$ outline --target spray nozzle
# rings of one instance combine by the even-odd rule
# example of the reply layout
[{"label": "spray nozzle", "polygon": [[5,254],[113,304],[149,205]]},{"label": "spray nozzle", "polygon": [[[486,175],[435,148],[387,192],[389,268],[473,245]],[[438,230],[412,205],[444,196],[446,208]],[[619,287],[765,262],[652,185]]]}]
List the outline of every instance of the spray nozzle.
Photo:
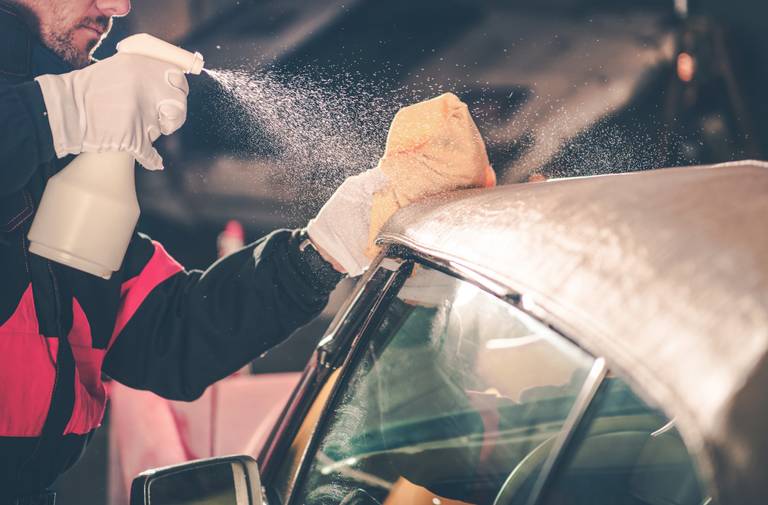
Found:
[{"label": "spray nozzle", "polygon": [[152,36],[148,34],[137,34],[124,39],[118,43],[117,48],[119,53],[140,55],[164,61],[177,66],[186,73],[199,74],[202,72],[204,65],[204,57],[198,52],[191,52]]}]

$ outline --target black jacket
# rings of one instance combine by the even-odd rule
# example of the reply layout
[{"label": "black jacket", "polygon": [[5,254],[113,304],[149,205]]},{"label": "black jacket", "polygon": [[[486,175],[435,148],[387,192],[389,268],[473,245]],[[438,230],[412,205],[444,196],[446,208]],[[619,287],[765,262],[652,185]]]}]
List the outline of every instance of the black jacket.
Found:
[{"label": "black jacket", "polygon": [[282,340],[321,311],[340,276],[310,248],[299,251],[300,232],[280,230],[214,264],[206,271],[186,271],[157,243],[138,233],[133,238],[120,271],[107,281],[29,254],[26,235],[46,180],[70,160],[56,160],[41,91],[32,78],[47,73],[61,73],[71,70],[38,40],[34,29],[19,12],[0,1],[0,233],[0,505],[14,497],[41,492],[76,461],[101,420],[106,401],[102,373],[128,386],[152,391],[169,399],[193,400],[211,383],[225,377]]}]

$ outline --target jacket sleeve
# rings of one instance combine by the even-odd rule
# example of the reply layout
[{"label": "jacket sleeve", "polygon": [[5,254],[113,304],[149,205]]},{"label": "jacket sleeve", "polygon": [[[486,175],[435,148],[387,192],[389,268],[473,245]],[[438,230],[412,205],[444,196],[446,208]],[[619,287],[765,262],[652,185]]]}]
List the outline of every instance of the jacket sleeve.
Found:
[{"label": "jacket sleeve", "polygon": [[0,197],[15,193],[25,186],[39,165],[51,160],[55,157],[52,138],[42,93],[37,82],[32,81],[13,85],[0,83],[0,161]]},{"label": "jacket sleeve", "polygon": [[286,338],[295,330],[320,313],[341,275],[312,251],[299,251],[300,236],[297,231],[280,230],[218,261],[206,271],[185,271],[156,243],[141,235],[132,242],[123,268],[129,270],[143,264],[138,273],[124,281],[116,325],[102,370],[114,379],[133,388],[149,390],[169,399],[192,400],[200,396],[210,384],[232,373]]}]

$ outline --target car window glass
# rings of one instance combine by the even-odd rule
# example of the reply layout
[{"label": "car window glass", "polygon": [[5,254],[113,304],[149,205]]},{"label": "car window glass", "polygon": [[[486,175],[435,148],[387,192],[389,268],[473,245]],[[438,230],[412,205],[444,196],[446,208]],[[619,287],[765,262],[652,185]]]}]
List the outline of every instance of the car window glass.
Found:
[{"label": "car window glass", "polygon": [[[558,335],[505,302],[472,285],[436,271],[418,267],[374,327],[361,356],[342,383],[327,426],[320,427],[319,447],[308,455],[309,469],[296,491],[293,502],[310,505],[330,503],[363,504],[411,503],[415,504],[492,503],[511,472],[531,454],[542,461],[551,450],[594,360]],[[517,491],[521,494],[528,492],[537,474],[536,465],[528,465],[532,470]]]},{"label": "car window glass", "polygon": [[588,411],[586,420],[577,431],[562,465],[545,490],[543,504],[548,505],[715,505],[703,487],[692,458],[689,454],[675,426],[663,413],[640,400],[621,379],[609,377],[603,384]]}]

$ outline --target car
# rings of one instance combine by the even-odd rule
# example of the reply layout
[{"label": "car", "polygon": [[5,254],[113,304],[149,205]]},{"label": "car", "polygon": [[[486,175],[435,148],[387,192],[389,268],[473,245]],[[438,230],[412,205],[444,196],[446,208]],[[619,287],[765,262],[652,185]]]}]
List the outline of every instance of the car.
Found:
[{"label": "car", "polygon": [[309,362],[257,461],[245,456],[216,458],[145,472],[133,481],[131,504],[387,504],[660,505],[759,505],[768,497],[768,408],[763,400],[768,373],[768,163],[747,161],[713,166],[690,167],[512,185],[443,195],[398,211],[377,238],[382,251],[335,318]]}]

